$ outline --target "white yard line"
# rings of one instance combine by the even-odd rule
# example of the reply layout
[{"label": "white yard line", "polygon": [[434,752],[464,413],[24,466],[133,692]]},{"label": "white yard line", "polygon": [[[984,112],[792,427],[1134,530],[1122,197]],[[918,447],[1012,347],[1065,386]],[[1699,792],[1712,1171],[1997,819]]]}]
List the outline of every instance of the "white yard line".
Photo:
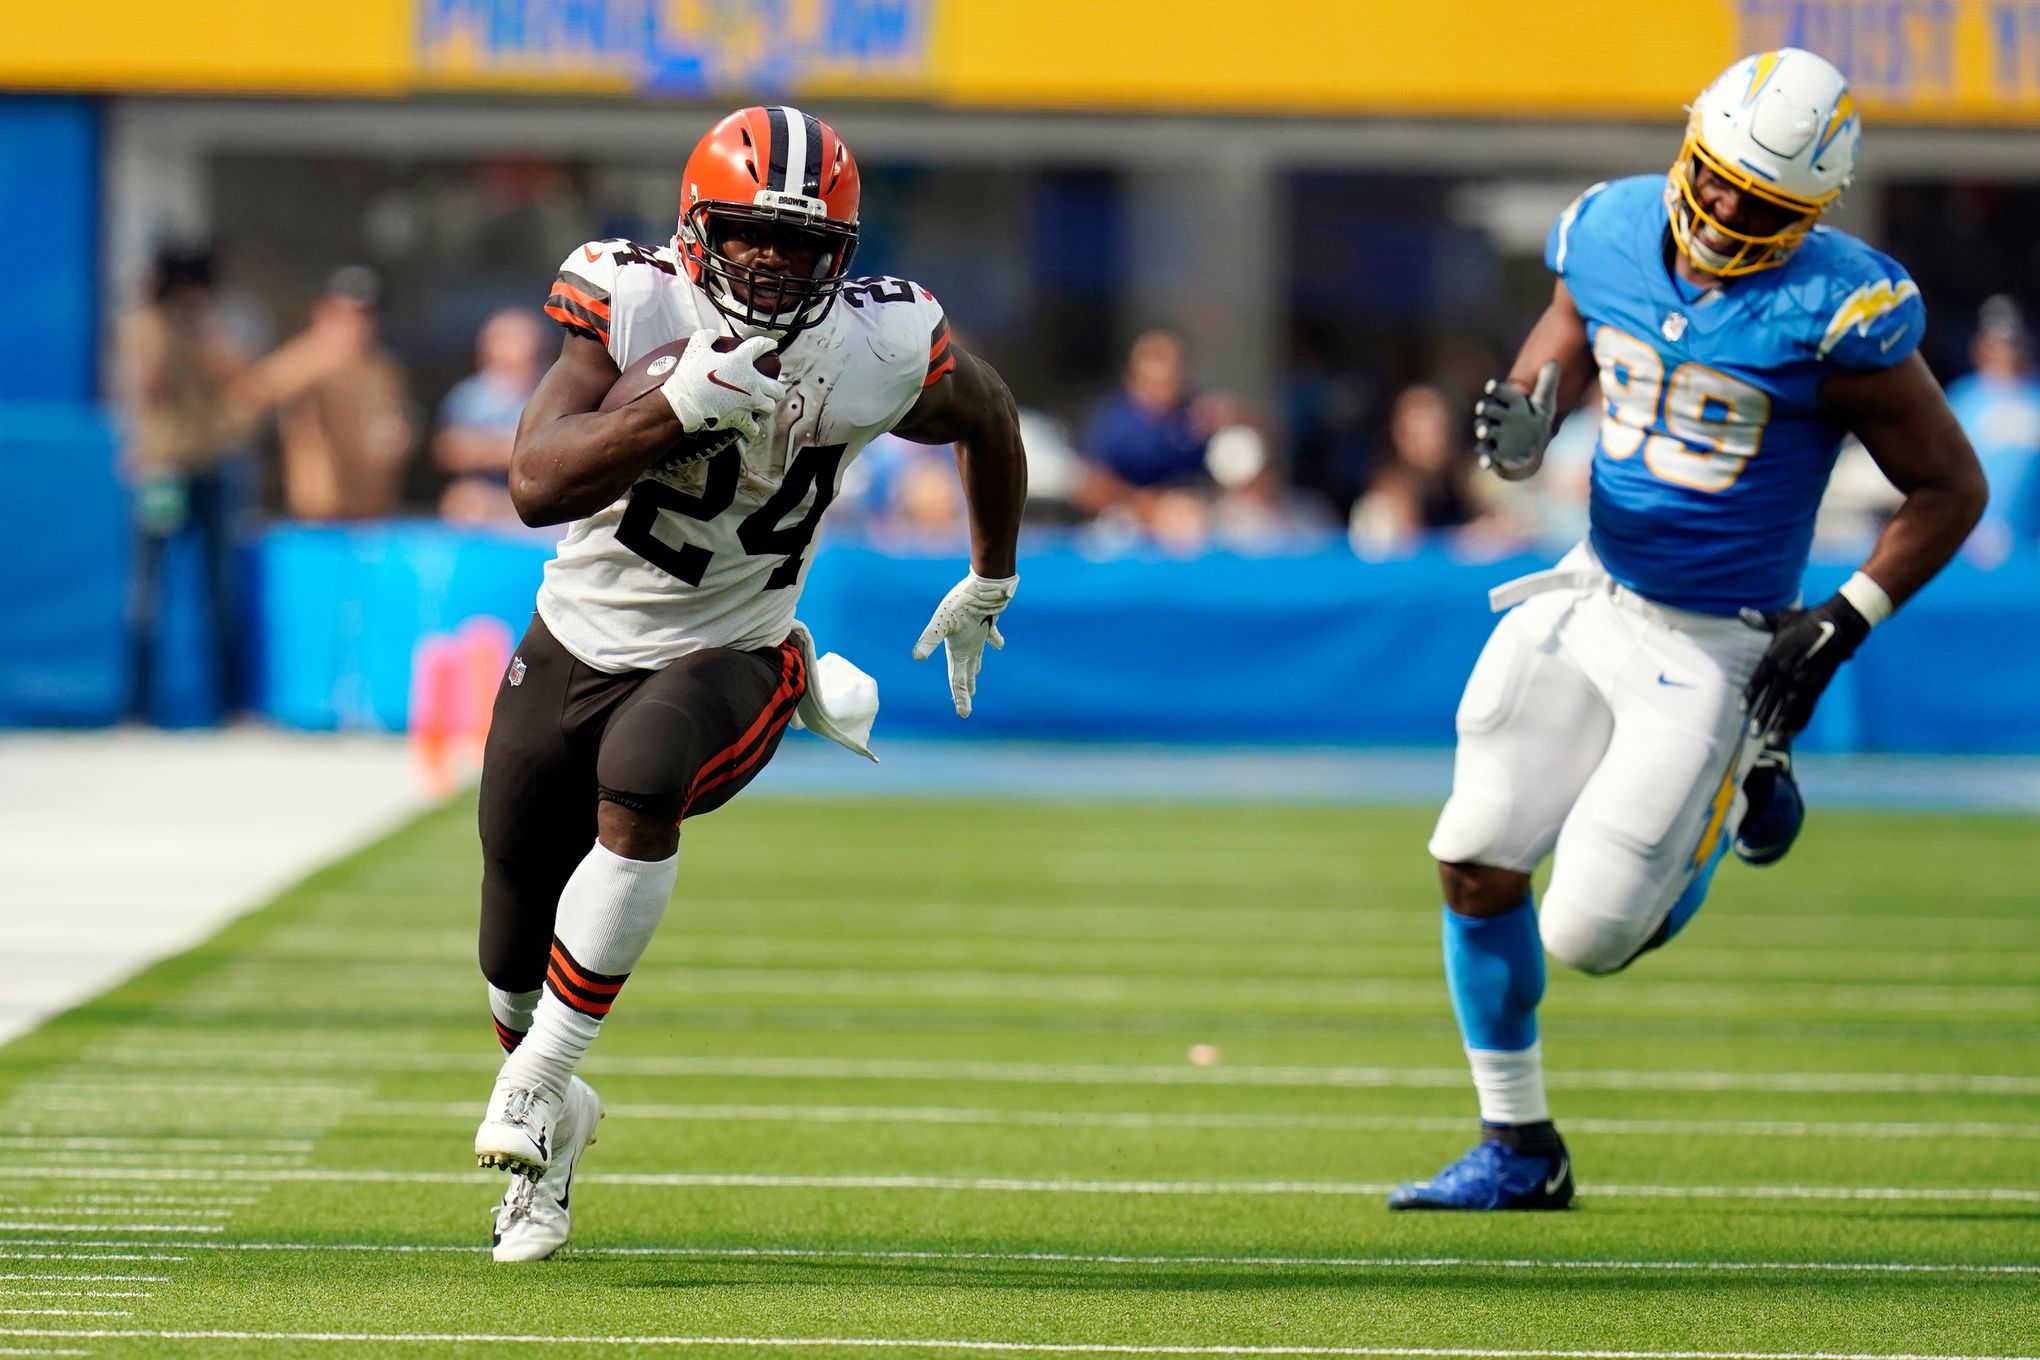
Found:
[{"label": "white yard line", "polygon": [[[1924,1274],[1977,1275],[2040,1275],[2040,1263],[1957,1263],[1911,1262],[1619,1260],[1452,1257],[1346,1257],[1198,1254],[1183,1255],[1050,1252],[998,1252],[812,1248],[669,1246],[619,1247],[574,1246],[571,1256],[672,1258],[676,1259],[901,1262],[929,1264],[1073,1264],[1114,1266],[1372,1270],[1449,1269],[1576,1272]],[[440,1244],[210,1241],[177,1244],[182,1247],[222,1252],[336,1252],[381,1254],[481,1254],[491,1249],[483,1244]]]},{"label": "white yard line", "polygon": [[[250,727],[217,733],[8,734],[0,737],[0,877],[9,904],[0,959],[0,1043],[117,984],[163,957],[182,951],[315,869],[400,823],[427,804],[403,742],[397,738],[303,736]],[[142,810],[122,822],[119,853],[93,855],[81,849],[80,829],[97,825],[113,792],[124,808]]]},{"label": "white yard line", "polygon": [[1325,1356],[1439,1358],[1464,1357],[1468,1360],[2040,1360],[2034,1356],[1987,1356],[1904,1353],[1593,1350],[1337,1346],[1153,1345],[1076,1342],[1018,1342],[945,1339],[845,1337],[635,1336],[432,1333],[265,1332],[220,1330],[66,1330],[5,1328],[0,1335],[79,1339],[215,1340],[376,1344],[520,1344],[553,1345],[796,1348],[802,1347],[1054,1354],[1261,1356]]},{"label": "white yard line", "polygon": [[63,1151],[114,1151],[126,1154],[132,1152],[138,1143],[147,1143],[153,1154],[264,1153],[308,1153],[314,1150],[315,1142],[303,1139],[226,1139],[173,1136],[152,1137],[145,1134],[123,1137],[93,1136],[38,1136],[0,1134],[0,1150]]},{"label": "white yard line", "polygon": [[[74,1252],[25,1252],[0,1250],[0,1260],[70,1261],[91,1262],[120,1261],[181,1262],[190,1259],[182,1255],[158,1253]],[[64,1243],[60,1245],[91,1246],[95,1244]],[[157,1244],[139,1243],[130,1245],[144,1246]],[[0,1248],[11,1244],[0,1242]]]},{"label": "white yard line", "polygon": [[224,1232],[223,1224],[167,1223],[74,1224],[32,1221],[0,1221],[0,1231],[17,1232],[96,1233],[113,1231],[143,1233],[181,1233],[210,1234]]},{"label": "white yard line", "polygon": [[57,1204],[0,1204],[0,1216],[12,1214],[31,1214],[67,1218],[89,1217],[108,1218],[157,1217],[167,1212],[183,1216],[220,1219],[232,1217],[237,1210],[230,1208],[205,1208],[192,1205],[140,1205],[125,1209],[96,1206],[79,1207]]},{"label": "white yard line", "polygon": [[53,1307],[49,1308],[0,1308],[0,1316],[83,1316],[106,1317],[127,1317],[132,1315],[131,1310],[123,1309],[88,1309]]},{"label": "white yard line", "polygon": [[[780,1122],[804,1124],[927,1124],[1129,1129],[1215,1129],[1450,1132],[1467,1129],[1465,1116],[1393,1116],[1285,1113],[1063,1111],[957,1107],[824,1106],[728,1104],[648,1104],[604,1102],[609,1115],[637,1120],[692,1122]],[[2040,1125],[1999,1121],[1921,1122],[1628,1119],[1566,1119],[1567,1134],[1868,1139],[2040,1139]],[[423,1116],[473,1122],[473,1102],[391,1102],[378,1105],[380,1114]]]},{"label": "white yard line", "polygon": [[[1096,1180],[995,1177],[736,1173],[586,1172],[589,1183],[670,1188],[835,1189],[1151,1196],[1368,1196],[1388,1193],[1392,1183],[1325,1181],[1258,1181]],[[1890,1201],[2040,1203],[2040,1189],[2014,1187],[1606,1185],[1583,1182],[1579,1193],[1588,1197],[1717,1200]],[[258,1173],[270,1181],[435,1185],[501,1184],[501,1173],[484,1171],[393,1171],[372,1169],[302,1168]],[[8,1173],[19,1178],[56,1179],[68,1177],[237,1180],[243,1173],[169,1168],[108,1168],[96,1170],[20,1167]],[[115,1225],[0,1224],[5,1230],[79,1232],[115,1230]],[[127,1231],[178,1231],[177,1225],[117,1225]],[[221,1232],[215,1225],[188,1225],[193,1232]]]},{"label": "white yard line", "polygon": [[[1465,1068],[1266,1065],[1217,1066],[1113,1064],[811,1057],[702,1057],[603,1057],[589,1075],[764,1078],[775,1079],[975,1082],[1042,1085],[1229,1086],[1347,1089],[1463,1089],[1470,1082]],[[1870,1072],[1855,1073],[1589,1069],[1553,1071],[1545,1079],[1552,1089],[1741,1092],[1816,1094],[1941,1094],[2040,1095],[2040,1076]],[[153,1067],[204,1066],[301,1069],[306,1059],[295,1053],[193,1049],[112,1047],[90,1051],[83,1060]],[[316,1058],[327,1071],[406,1071],[493,1072],[500,1063],[484,1054],[388,1054],[340,1050]]]},{"label": "white yard line", "polygon": [[[184,1262],[190,1258],[182,1255],[158,1253],[120,1253],[102,1250],[89,1252],[27,1252],[0,1250],[0,1260],[105,1262],[114,1261]],[[95,1244],[62,1243],[71,1246],[92,1246]],[[0,1247],[19,1244],[0,1242]],[[154,1244],[132,1244],[137,1245],[158,1245]]]}]

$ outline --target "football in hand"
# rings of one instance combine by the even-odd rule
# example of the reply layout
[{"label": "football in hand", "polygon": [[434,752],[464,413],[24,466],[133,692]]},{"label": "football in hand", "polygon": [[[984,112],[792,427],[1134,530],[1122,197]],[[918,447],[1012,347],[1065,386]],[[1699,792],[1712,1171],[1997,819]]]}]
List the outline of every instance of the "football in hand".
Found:
[{"label": "football in hand", "polygon": [[[597,409],[606,413],[646,397],[660,387],[678,363],[689,342],[683,338],[658,347],[639,357],[621,374]],[[682,466],[719,453],[739,437],[729,430],[705,430],[678,436],[669,454],[654,466],[661,469]],[[754,367],[765,376],[776,378],[781,370],[778,353],[768,351],[757,357]],[[733,337],[719,336],[711,344],[719,352],[733,351],[741,341]]]}]

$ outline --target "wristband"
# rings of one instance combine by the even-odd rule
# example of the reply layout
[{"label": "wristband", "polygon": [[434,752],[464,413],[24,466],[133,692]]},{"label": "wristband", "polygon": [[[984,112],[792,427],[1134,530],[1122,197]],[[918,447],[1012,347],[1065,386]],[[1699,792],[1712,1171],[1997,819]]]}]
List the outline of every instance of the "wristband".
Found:
[{"label": "wristband", "polygon": [[1877,582],[1859,569],[1840,587],[1838,594],[1859,612],[1872,628],[1891,615],[1896,607],[1890,596]]}]

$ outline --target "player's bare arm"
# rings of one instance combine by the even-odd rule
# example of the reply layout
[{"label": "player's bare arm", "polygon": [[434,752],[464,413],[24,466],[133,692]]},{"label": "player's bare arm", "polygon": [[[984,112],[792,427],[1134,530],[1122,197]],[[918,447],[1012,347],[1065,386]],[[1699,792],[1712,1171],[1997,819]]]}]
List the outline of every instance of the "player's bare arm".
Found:
[{"label": "player's bare arm", "polygon": [[970,716],[984,648],[1003,649],[1004,640],[996,621],[1017,590],[1017,536],[1026,490],[1026,467],[1015,404],[1004,382],[988,364],[961,349],[944,333],[937,343],[955,356],[953,368],[930,385],[892,432],[920,443],[955,443],[972,536],[972,571],[944,597],[912,651],[916,661],[928,657],[938,644],[945,648],[954,710],[961,719]]},{"label": "player's bare arm", "polygon": [[604,346],[581,335],[567,334],[558,359],[546,373],[522,413],[513,448],[510,491],[521,520],[534,527],[562,523],[587,516],[614,501],[681,436],[679,420],[667,402],[647,398],[605,414],[597,409],[621,373]]},{"label": "player's bare arm", "polygon": [[928,387],[892,432],[903,438],[925,444],[955,443],[970,522],[973,570],[985,578],[1005,578],[1015,574],[1017,535],[1026,492],[1026,462],[1019,431],[1017,408],[1005,383],[989,364],[952,343],[955,369]]},{"label": "player's bare arm", "polygon": [[1562,278],[1555,283],[1552,301],[1528,335],[1505,379],[1489,382],[1474,411],[1474,439],[1481,462],[1506,480],[1520,480],[1535,474],[1559,414],[1576,402],[1594,373],[1585,325]]},{"label": "player's bare arm", "polygon": [[1955,554],[1981,515],[1988,494],[1979,462],[1923,360],[1916,353],[1894,366],[1876,370],[1839,370],[1822,382],[1821,405],[1857,436],[1905,500],[1881,534],[1868,562],[1834,596],[1810,608],[1787,608],[1745,617],[1775,635],[1745,691],[1752,731],[1788,737],[1803,729],[1833,675],[1881,620],[1929,581]]},{"label": "player's bare arm", "polygon": [[1980,464],[1924,361],[1915,353],[1894,366],[1873,370],[1839,370],[1822,382],[1820,404],[1856,436],[1905,500],[1880,536],[1867,563],[1834,596],[1808,609],[1790,608],[1745,616],[1775,635],[1745,691],[1752,730],[1788,737],[1805,728],[1826,685],[1878,622],[1928,582],[1954,556],[1980,517],[1988,495]]},{"label": "player's bare arm", "polygon": [[1907,600],[1953,558],[1981,516],[1988,496],[1984,474],[1968,439],[1924,361],[1916,353],[1900,364],[1881,370],[1836,372],[1821,385],[1822,404],[1861,441],[1884,475],[1906,498],[1884,529],[1863,569],[1896,606]]}]

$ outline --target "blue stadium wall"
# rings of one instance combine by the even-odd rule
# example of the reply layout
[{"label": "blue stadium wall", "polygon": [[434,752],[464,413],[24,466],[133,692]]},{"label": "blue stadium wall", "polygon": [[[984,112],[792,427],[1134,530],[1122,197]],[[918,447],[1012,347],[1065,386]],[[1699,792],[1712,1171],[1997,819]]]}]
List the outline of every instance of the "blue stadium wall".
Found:
[{"label": "blue stadium wall", "polygon": [[114,432],[95,399],[100,329],[100,115],[91,99],[0,97],[0,257],[11,260],[18,276],[15,309],[0,333],[0,505],[7,517],[7,553],[0,594],[0,724],[94,724],[117,717],[124,700],[123,595],[126,572],[125,512],[116,473]]},{"label": "blue stadium wall", "polygon": [[[840,652],[878,679],[883,700],[877,739],[965,734],[1026,738],[1403,746],[1449,744],[1459,689],[1489,629],[1485,590],[1543,560],[1472,564],[1435,553],[1371,564],[1340,551],[1297,557],[1091,560],[1071,550],[1035,551],[1022,558],[1023,590],[1003,625],[1010,646],[987,659],[977,709],[966,725],[952,716],[939,658],[916,665],[908,655],[933,606],[963,568],[960,558],[898,558],[846,543],[822,545],[800,611],[824,649]],[[407,714],[411,653],[419,640],[485,614],[522,633],[550,546],[411,524],[273,530],[262,543],[262,707],[278,721],[301,728],[402,728]],[[1873,751],[2040,752],[2040,559],[1983,572],[1959,563],[1885,626],[1840,675],[1805,745]],[[1828,594],[1849,570],[1835,563],[1809,573],[1808,594]]]}]

